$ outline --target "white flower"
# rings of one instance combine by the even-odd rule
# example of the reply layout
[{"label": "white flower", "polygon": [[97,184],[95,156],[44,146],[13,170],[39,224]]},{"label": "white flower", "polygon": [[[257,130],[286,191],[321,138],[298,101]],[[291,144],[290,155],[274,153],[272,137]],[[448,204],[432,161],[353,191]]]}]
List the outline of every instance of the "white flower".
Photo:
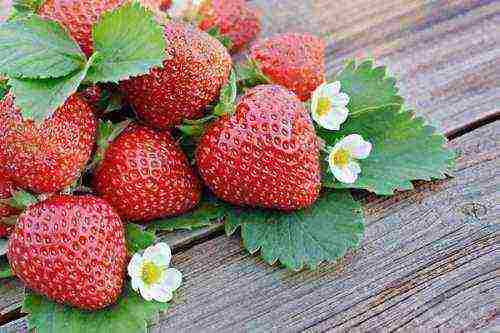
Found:
[{"label": "white flower", "polygon": [[336,179],[337,179],[341,182],[350,184],[356,181],[361,170],[359,163],[355,160],[360,159],[364,159],[368,157],[372,149],[372,143],[365,141],[359,134],[351,134],[340,141],[331,149],[328,158],[330,169]]},{"label": "white flower", "polygon": [[159,243],[147,248],[142,255],[138,253],[134,254],[128,266],[128,272],[132,281],[132,287],[135,291],[139,291],[143,298],[149,301],[154,300],[161,302],[167,302],[171,300],[173,296],[173,292],[179,288],[182,280],[182,273],[174,268],[169,268],[171,257],[171,248],[165,243]]},{"label": "white flower", "polygon": [[313,92],[311,103],[312,118],[322,127],[329,130],[339,130],[341,125],[346,121],[349,111],[346,106],[349,102],[349,96],[345,93],[340,92],[341,86],[340,82],[338,81],[331,83],[324,83]]},{"label": "white flower", "polygon": [[172,18],[180,19],[183,18],[188,18],[197,13],[201,4],[206,0],[173,0],[169,9],[168,10],[168,15]]}]

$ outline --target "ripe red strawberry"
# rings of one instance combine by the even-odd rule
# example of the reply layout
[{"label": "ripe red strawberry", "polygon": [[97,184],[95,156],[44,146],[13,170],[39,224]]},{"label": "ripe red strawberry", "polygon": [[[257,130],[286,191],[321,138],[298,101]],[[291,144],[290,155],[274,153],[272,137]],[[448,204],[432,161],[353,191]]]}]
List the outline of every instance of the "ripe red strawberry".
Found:
[{"label": "ripe red strawberry", "polygon": [[97,193],[111,204],[123,219],[135,221],[148,221],[162,217],[182,214],[196,206],[201,198],[201,186],[188,162],[187,158],[168,132],[161,132],[141,126],[133,125],[126,129],[120,135],[107,149],[105,155],[96,172],[94,180],[94,186]]},{"label": "ripe red strawberry", "polygon": [[310,98],[312,92],[326,80],[325,73],[325,44],[322,39],[306,34],[287,33],[274,36],[270,38],[258,40],[251,48],[250,53],[250,58],[256,61],[259,65],[262,71],[272,82],[283,86],[294,92],[303,102]]},{"label": "ripe red strawberry", "polygon": [[236,52],[242,49],[261,32],[260,13],[249,5],[247,1],[243,0],[212,0],[204,2],[200,8],[199,13],[202,18],[199,24],[199,28],[206,31],[216,26],[222,35],[228,37],[232,40],[233,44],[230,51]]},{"label": "ripe red strawberry", "polygon": [[[72,37],[76,40],[81,47],[83,52],[89,57],[93,51],[92,34],[92,25],[97,23],[102,14],[115,9],[124,4],[128,0],[44,0],[38,11],[39,15],[45,18],[57,21],[67,28]],[[144,6],[156,12],[160,11],[163,7],[162,0],[140,0],[139,2]]]},{"label": "ripe red strawberry", "polygon": [[96,122],[92,108],[77,95],[71,97],[49,118],[38,125],[30,120],[23,120],[20,111],[15,107],[13,94],[8,93],[0,103],[0,155],[5,159],[3,167],[6,174],[18,187],[38,193],[53,192],[60,190],[70,185],[77,179],[90,156],[94,145],[96,128]]},{"label": "ripe red strawberry", "polygon": [[303,105],[294,94],[279,86],[273,85],[262,85],[249,90],[239,101],[234,115],[221,117],[211,125],[203,136],[196,152],[197,165],[206,185],[220,198],[234,204],[286,210],[294,210],[309,206],[319,197],[320,183],[319,145],[310,116]]},{"label": "ripe red strawberry", "polygon": [[85,310],[96,310],[107,306],[115,302],[120,294],[123,286],[127,252],[125,244],[124,227],[119,217],[104,200],[91,196],[79,196],[57,195],[43,202],[31,206],[20,216],[14,232],[10,237],[7,255],[13,272],[31,289],[48,297],[56,302],[68,304]]},{"label": "ripe red strawberry", "polygon": [[[14,226],[2,223],[2,220],[19,214],[20,211],[4,203],[0,202],[0,238],[4,238],[8,236],[13,231],[13,227]],[[0,172],[0,200],[7,200],[11,198],[15,190],[14,184],[10,181]]]},{"label": "ripe red strawberry", "polygon": [[150,74],[143,75],[121,83],[121,87],[139,116],[156,128],[165,129],[181,124],[184,118],[193,119],[201,117],[205,108],[217,98],[221,89],[227,82],[230,74],[232,62],[229,54],[222,44],[214,38],[198,29],[187,24],[171,22],[165,26],[165,36],[168,42],[168,51],[171,57],[163,62],[163,68],[153,69]]}]

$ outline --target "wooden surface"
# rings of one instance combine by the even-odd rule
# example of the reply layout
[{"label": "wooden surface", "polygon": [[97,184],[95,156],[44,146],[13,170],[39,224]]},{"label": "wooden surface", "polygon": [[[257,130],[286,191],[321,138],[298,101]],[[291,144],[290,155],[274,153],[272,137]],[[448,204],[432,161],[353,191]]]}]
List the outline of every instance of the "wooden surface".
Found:
[{"label": "wooden surface", "polygon": [[[264,12],[264,35],[288,31],[309,32],[325,36],[330,41],[327,53],[329,74],[333,75],[346,59],[372,57],[380,64],[386,64],[398,79],[401,93],[417,112],[451,138],[461,154],[455,178],[437,183],[420,183],[415,191],[403,193],[389,199],[366,197],[367,233],[362,248],[335,265],[324,265],[316,272],[291,273],[277,267],[272,267],[242,250],[239,238],[222,236],[220,227],[216,226],[191,233],[169,234],[164,237],[177,248],[174,263],[185,275],[185,282],[172,308],[151,331],[321,331],[325,330],[380,331],[443,331],[472,330],[494,326],[498,318],[496,283],[499,267],[493,251],[498,248],[499,195],[498,162],[500,134],[498,116],[500,109],[500,1],[479,1],[309,0],[253,0]],[[0,331],[26,330],[25,321],[18,313],[22,292],[21,284],[16,279],[0,280],[0,311],[2,322],[9,322]]]}]

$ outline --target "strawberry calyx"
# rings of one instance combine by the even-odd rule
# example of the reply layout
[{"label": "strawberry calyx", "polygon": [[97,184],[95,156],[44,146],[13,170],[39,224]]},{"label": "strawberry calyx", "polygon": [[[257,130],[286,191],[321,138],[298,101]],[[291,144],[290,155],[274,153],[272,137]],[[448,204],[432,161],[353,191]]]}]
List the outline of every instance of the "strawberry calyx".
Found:
[{"label": "strawberry calyx", "polygon": [[221,90],[218,102],[212,108],[212,112],[203,118],[191,120],[189,119],[185,119],[182,124],[176,127],[186,136],[191,137],[200,137],[204,132],[206,126],[214,120],[225,115],[232,115],[235,111],[235,105],[238,94],[237,84],[236,80],[237,76],[234,70],[232,70],[228,82]]},{"label": "strawberry calyx", "polygon": [[272,83],[271,79],[264,74],[261,68],[260,64],[257,60],[247,57],[247,60],[242,63],[238,64],[235,69],[237,77],[236,81],[239,90],[243,91],[247,89],[252,88],[258,85]]},{"label": "strawberry calyx", "polygon": [[207,30],[206,32],[210,35],[218,40],[223,45],[227,48],[225,49],[231,50],[234,44],[233,40],[229,37],[225,35],[222,34],[219,27],[215,26],[213,26],[213,27]]},{"label": "strawberry calyx", "polygon": [[128,119],[118,123],[114,123],[110,121],[100,121],[98,127],[97,150],[92,161],[87,168],[87,172],[95,169],[104,158],[105,153],[110,144],[132,123],[132,120]]}]

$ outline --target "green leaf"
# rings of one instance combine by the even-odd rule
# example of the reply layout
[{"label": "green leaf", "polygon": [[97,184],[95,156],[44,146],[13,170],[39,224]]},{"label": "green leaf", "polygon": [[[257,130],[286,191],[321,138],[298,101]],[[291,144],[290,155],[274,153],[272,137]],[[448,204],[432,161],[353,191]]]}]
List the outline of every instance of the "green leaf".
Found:
[{"label": "green leaf", "polygon": [[10,265],[6,259],[7,258],[0,258],[0,279],[7,278],[14,276],[14,275],[10,267]]},{"label": "green leaf", "polygon": [[51,79],[27,79],[11,78],[9,82],[16,98],[15,103],[21,110],[22,115],[24,119],[31,119],[40,122],[50,117],[59,107],[63,105],[68,98],[77,91],[79,85],[85,77],[87,71],[87,67],[84,69],[63,77]]},{"label": "green leaf", "polygon": [[161,303],[153,301],[148,302],[143,299],[127,284],[122,295],[116,304],[101,310],[89,312],[56,303],[43,296],[38,295],[32,292],[27,290],[24,300],[22,311],[29,313],[28,322],[28,331],[36,329],[36,333],[68,332],[69,333],[94,333],[109,332],[132,333],[147,332],[147,324],[158,320],[159,313],[168,310],[169,303]]},{"label": "green leaf", "polygon": [[36,13],[43,2],[43,0],[14,0],[13,2],[13,6],[18,12],[23,13]]},{"label": "green leaf", "polygon": [[32,194],[23,190],[19,190],[14,193],[14,194],[10,200],[9,204],[13,207],[18,209],[23,210],[32,205],[38,203],[38,198]]},{"label": "green leaf", "polygon": [[239,90],[245,90],[243,89],[254,87],[261,84],[267,84],[271,82],[271,81],[262,71],[258,62],[250,58],[248,58],[246,62],[242,64],[237,64],[235,67],[236,75],[236,79],[238,86]]},{"label": "green leaf", "polygon": [[58,23],[40,18],[36,14],[28,17],[0,24],[0,64],[1,72],[11,77],[29,79],[42,79],[63,77],[85,68],[86,59],[78,45]]},{"label": "green leaf", "polygon": [[371,109],[387,105],[402,105],[404,101],[402,97],[398,95],[398,89],[396,86],[396,79],[387,76],[387,71],[385,66],[373,67],[373,62],[369,60],[362,62],[358,67],[353,59],[347,65],[343,71],[337,75],[333,81],[341,81],[341,90],[345,93],[349,94],[350,100],[348,107],[351,117],[356,114],[366,109]]},{"label": "green leaf", "polygon": [[155,232],[150,231],[146,230],[142,227],[136,224],[128,223],[126,226],[126,233],[127,247],[130,254],[133,254],[140,251],[144,250],[155,243],[156,237]]},{"label": "green leaf", "polygon": [[249,252],[254,253],[260,250],[263,258],[268,264],[274,264],[279,261],[288,268],[294,270],[300,270],[305,267],[314,268],[323,261],[334,261],[344,255],[348,249],[358,247],[362,239],[364,230],[362,207],[353,199],[348,191],[325,191],[315,204],[310,208],[289,213],[270,210],[228,207],[227,211],[225,228],[227,234],[231,234],[240,226],[242,230],[243,245]]},{"label": "green leaf", "polygon": [[354,184],[343,184],[334,180],[323,161],[324,171],[323,185],[328,187],[365,189],[380,195],[391,195],[396,190],[408,190],[413,188],[411,180],[420,180],[443,179],[450,173],[454,165],[455,153],[446,148],[446,138],[440,134],[431,126],[427,126],[422,118],[415,117],[412,112],[401,110],[401,106],[393,105],[388,105],[379,108],[364,112],[346,122],[340,131],[319,130],[318,134],[328,145],[332,146],[340,139],[350,134],[358,133],[373,145],[372,152],[368,158],[359,161],[362,170],[360,176]]},{"label": "green leaf", "polygon": [[2,80],[0,77],[0,100],[2,100],[9,90],[10,88],[7,80]]},{"label": "green leaf", "polygon": [[129,126],[132,121],[128,119],[118,123],[114,123],[110,121],[100,121],[98,125],[97,134],[97,149],[93,159],[87,169],[90,170],[94,169],[103,159],[106,151],[110,143],[111,143]]},{"label": "green leaf", "polygon": [[167,219],[164,219],[152,222],[148,228],[165,231],[184,230],[191,230],[211,225],[215,222],[222,220],[225,214],[225,209],[222,205],[215,201],[209,200],[204,198],[200,205],[194,210],[180,216]]},{"label": "green leaf", "polygon": [[237,88],[236,75],[235,71],[231,71],[228,83],[222,88],[220,94],[219,101],[215,107],[214,106],[213,114],[218,116],[222,116],[228,114],[233,114],[235,110],[235,103],[237,96]]},{"label": "green leaf", "polygon": [[89,70],[87,80],[94,82],[115,82],[146,73],[153,67],[162,65],[166,55],[166,44],[162,27],[155,21],[153,12],[145,9],[137,2],[128,3],[116,10],[102,15],[100,20],[93,28],[93,34],[94,48],[97,55],[96,61]]},{"label": "green leaf", "polygon": [[227,36],[222,34],[219,28],[220,27],[215,26],[206,31],[207,33],[221,42],[221,43],[227,50],[231,50],[233,46],[233,42],[231,38]]}]

